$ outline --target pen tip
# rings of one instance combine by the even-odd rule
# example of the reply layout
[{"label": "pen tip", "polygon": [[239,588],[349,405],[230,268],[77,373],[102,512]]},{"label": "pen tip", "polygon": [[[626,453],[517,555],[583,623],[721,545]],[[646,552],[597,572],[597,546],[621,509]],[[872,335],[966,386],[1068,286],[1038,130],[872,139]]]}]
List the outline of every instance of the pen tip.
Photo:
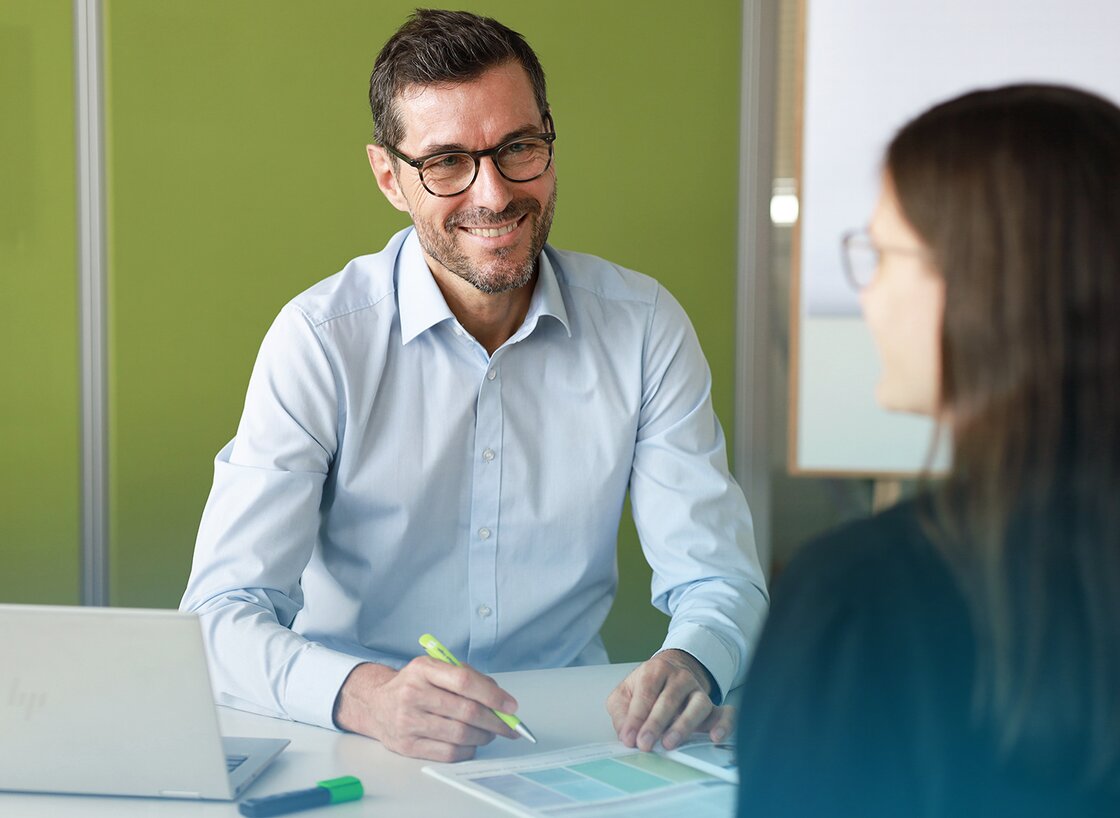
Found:
[{"label": "pen tip", "polygon": [[519,723],[515,729],[521,735],[534,744],[538,744],[538,741],[529,729],[523,723]]}]

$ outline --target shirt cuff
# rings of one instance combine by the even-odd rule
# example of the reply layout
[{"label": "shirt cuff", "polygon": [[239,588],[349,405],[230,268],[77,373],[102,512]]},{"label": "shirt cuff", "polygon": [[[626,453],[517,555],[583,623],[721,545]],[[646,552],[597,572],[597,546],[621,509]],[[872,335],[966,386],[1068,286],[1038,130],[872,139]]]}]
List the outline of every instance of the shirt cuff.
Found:
[{"label": "shirt cuff", "polygon": [[293,664],[286,688],[284,706],[288,716],[294,720],[338,731],[333,719],[334,706],[338,693],[346,679],[354,668],[365,660],[312,643],[308,643],[298,661]]},{"label": "shirt cuff", "polygon": [[670,630],[660,650],[677,649],[690,654],[706,668],[714,680],[716,688],[711,691],[710,697],[717,706],[722,703],[724,692],[730,690],[734,683],[738,668],[738,662],[732,652],[721,639],[705,627],[695,624],[687,624]]}]

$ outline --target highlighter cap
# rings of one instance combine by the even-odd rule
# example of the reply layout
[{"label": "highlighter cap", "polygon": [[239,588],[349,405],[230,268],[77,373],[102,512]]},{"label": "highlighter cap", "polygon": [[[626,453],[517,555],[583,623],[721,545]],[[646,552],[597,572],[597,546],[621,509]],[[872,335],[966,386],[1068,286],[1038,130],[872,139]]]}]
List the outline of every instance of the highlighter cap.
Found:
[{"label": "highlighter cap", "polygon": [[330,795],[330,804],[359,800],[363,797],[364,791],[360,780],[353,776],[345,776],[337,778],[318,782],[316,786],[327,790]]}]

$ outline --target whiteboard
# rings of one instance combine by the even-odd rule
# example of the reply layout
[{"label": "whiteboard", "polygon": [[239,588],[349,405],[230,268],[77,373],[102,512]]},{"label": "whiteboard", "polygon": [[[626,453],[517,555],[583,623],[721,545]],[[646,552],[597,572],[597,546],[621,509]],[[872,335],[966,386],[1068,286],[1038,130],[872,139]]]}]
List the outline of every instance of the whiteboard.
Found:
[{"label": "whiteboard", "polygon": [[843,232],[866,224],[875,203],[882,153],[899,126],[931,105],[969,90],[1022,81],[1070,83],[1120,102],[1120,0],[941,0],[934,4],[907,0],[803,0],[802,125],[800,135],[800,221],[796,227],[791,312],[791,470],[800,473],[897,476],[918,473],[929,461],[938,469],[949,461],[945,450],[930,457],[933,424],[930,420],[889,414],[875,406],[873,395],[879,363],[854,293],[843,276],[839,245]]}]

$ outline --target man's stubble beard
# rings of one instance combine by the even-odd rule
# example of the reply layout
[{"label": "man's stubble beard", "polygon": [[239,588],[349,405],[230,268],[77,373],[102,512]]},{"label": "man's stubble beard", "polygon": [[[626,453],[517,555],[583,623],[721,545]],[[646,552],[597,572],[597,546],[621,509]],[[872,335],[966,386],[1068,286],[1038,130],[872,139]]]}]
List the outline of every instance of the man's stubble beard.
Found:
[{"label": "man's stubble beard", "polygon": [[[528,285],[535,275],[537,261],[550,232],[557,196],[556,184],[543,210],[537,199],[530,198],[514,199],[500,214],[483,208],[452,214],[438,230],[433,230],[429,223],[413,219],[421,247],[433,259],[455,275],[483,293],[496,294],[511,291]],[[529,253],[525,260],[519,262],[509,258],[520,248],[501,248],[491,254],[491,259],[480,265],[470,259],[460,248],[458,242],[458,225],[466,223],[478,226],[502,224],[526,215],[533,219]]]}]

